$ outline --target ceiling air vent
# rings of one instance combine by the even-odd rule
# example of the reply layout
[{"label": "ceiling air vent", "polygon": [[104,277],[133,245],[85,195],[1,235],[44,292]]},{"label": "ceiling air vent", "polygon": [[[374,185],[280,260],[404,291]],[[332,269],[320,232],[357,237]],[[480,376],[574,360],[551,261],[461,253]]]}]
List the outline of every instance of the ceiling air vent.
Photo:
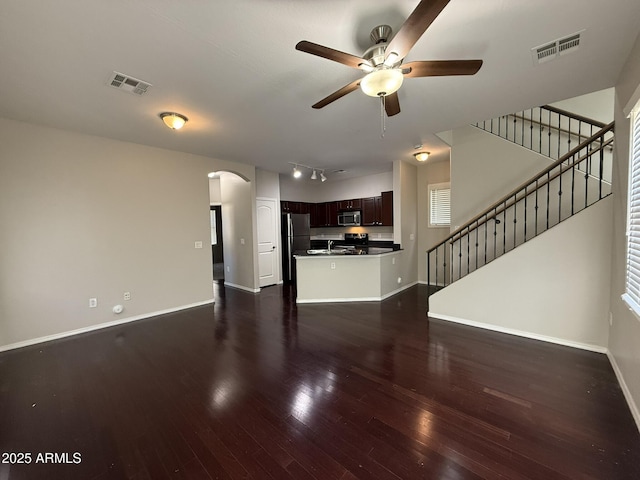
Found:
[{"label": "ceiling air vent", "polygon": [[131,76],[114,71],[110,76],[107,82],[108,85],[126,92],[138,95],[143,95],[152,85],[149,83],[135,78]]},{"label": "ceiling air vent", "polygon": [[561,55],[564,55],[572,52],[578,49],[581,41],[581,34],[585,31],[584,30],[560,39],[535,47],[531,50],[533,58],[535,64],[543,63],[554,59]]}]

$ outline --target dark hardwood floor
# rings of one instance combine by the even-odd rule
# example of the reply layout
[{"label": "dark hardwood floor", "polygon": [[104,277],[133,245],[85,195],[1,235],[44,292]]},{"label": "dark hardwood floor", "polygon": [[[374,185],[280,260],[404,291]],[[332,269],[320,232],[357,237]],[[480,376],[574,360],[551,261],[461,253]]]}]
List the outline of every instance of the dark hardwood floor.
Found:
[{"label": "dark hardwood floor", "polygon": [[67,479],[319,479],[640,479],[640,437],[607,356],[425,318],[425,287],[414,287],[381,303],[295,305],[286,287],[269,287],[257,295],[217,286],[215,304],[0,354],[0,449],[4,461],[17,461],[16,454],[31,453],[31,464],[0,463],[0,480]]}]

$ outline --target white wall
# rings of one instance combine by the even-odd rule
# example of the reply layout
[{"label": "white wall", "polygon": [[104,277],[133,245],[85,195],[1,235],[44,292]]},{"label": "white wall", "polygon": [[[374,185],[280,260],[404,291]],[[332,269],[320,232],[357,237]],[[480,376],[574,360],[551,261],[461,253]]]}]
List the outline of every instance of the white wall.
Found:
[{"label": "white wall", "polygon": [[454,131],[451,152],[451,186],[452,230],[468,221],[487,207],[551,164],[551,160],[472,126],[467,126]]},{"label": "white wall", "polygon": [[222,175],[220,183],[221,187],[224,257],[225,273],[224,271],[225,285],[233,286],[251,291],[258,291],[257,264],[257,237],[255,238],[254,220],[256,207],[255,196],[255,182],[249,182],[236,175],[226,173]]},{"label": "white wall", "polygon": [[640,321],[626,306],[621,297],[625,290],[626,260],[626,224],[628,189],[628,182],[630,123],[624,110],[640,99],[640,38],[636,42],[616,86],[615,119],[616,138],[613,183],[614,190],[613,199],[613,244],[610,306],[613,318],[613,325],[610,330],[609,348],[615,367],[637,423],[640,429],[640,335]]},{"label": "white wall", "polygon": [[[194,249],[194,242],[201,241],[206,248],[210,237],[208,172],[219,169],[236,170],[253,180],[255,168],[230,162],[0,119],[0,314],[0,348],[39,338],[80,329],[92,328],[105,323],[212,300],[211,248]],[[126,310],[120,315],[112,314],[114,304],[123,304]],[[88,308],[89,297],[98,297],[98,308]],[[124,291],[131,292],[131,301],[123,302]]]},{"label": "white wall", "polygon": [[279,201],[280,199],[280,184],[279,175],[276,173],[260,169],[256,169],[256,197],[275,199]]},{"label": "white wall", "polygon": [[612,211],[613,201],[608,197],[485,266],[432,295],[429,300],[429,316],[479,324],[484,327],[602,351],[606,350],[608,339],[608,321],[610,264]]},{"label": "white wall", "polygon": [[426,283],[427,279],[426,270],[426,251],[445,239],[450,233],[449,227],[429,227],[429,208],[428,185],[433,184],[450,182],[450,152],[448,151],[437,157],[430,157],[426,164],[418,166],[417,187],[417,214],[418,236],[418,277],[420,282]]},{"label": "white wall", "polygon": [[280,183],[281,199],[291,201],[300,201],[312,203],[379,196],[381,192],[393,190],[393,171],[379,174],[341,180],[332,179],[325,182],[313,181],[306,178],[294,179],[289,175],[280,175]]},{"label": "white wall", "polygon": [[400,244],[403,251],[400,260],[401,281],[399,287],[418,282],[418,243],[417,238],[418,226],[417,221],[418,207],[417,166],[401,160],[393,162],[394,200],[394,243]]},{"label": "white wall", "polygon": [[614,120],[614,108],[615,88],[610,88],[554,103],[550,104],[560,109],[592,119],[607,124]]}]

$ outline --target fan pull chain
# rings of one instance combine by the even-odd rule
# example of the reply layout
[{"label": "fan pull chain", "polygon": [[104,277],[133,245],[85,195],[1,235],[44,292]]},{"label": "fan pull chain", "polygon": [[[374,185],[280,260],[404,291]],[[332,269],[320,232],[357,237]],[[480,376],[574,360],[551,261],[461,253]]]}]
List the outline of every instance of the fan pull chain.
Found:
[{"label": "fan pull chain", "polygon": [[386,96],[382,95],[380,96],[381,102],[381,138],[384,138],[385,130],[386,132],[385,117],[385,97]]}]

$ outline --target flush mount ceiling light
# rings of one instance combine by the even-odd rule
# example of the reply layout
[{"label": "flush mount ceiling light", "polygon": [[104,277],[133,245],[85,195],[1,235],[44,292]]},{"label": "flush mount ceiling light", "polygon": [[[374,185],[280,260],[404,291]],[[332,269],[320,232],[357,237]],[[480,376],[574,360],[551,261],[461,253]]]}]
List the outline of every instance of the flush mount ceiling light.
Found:
[{"label": "flush mount ceiling light", "polygon": [[381,68],[381,69],[370,72],[360,81],[360,87],[366,95],[374,97],[387,96],[392,94],[399,90],[403,82],[404,77],[401,69],[393,68]]},{"label": "flush mount ceiling light", "polygon": [[421,162],[425,162],[428,158],[430,154],[430,152],[422,151],[413,154],[417,161]]},{"label": "flush mount ceiling light", "polygon": [[159,115],[162,120],[166,126],[174,130],[178,130],[182,128],[188,120],[186,116],[173,112],[164,112]]}]

